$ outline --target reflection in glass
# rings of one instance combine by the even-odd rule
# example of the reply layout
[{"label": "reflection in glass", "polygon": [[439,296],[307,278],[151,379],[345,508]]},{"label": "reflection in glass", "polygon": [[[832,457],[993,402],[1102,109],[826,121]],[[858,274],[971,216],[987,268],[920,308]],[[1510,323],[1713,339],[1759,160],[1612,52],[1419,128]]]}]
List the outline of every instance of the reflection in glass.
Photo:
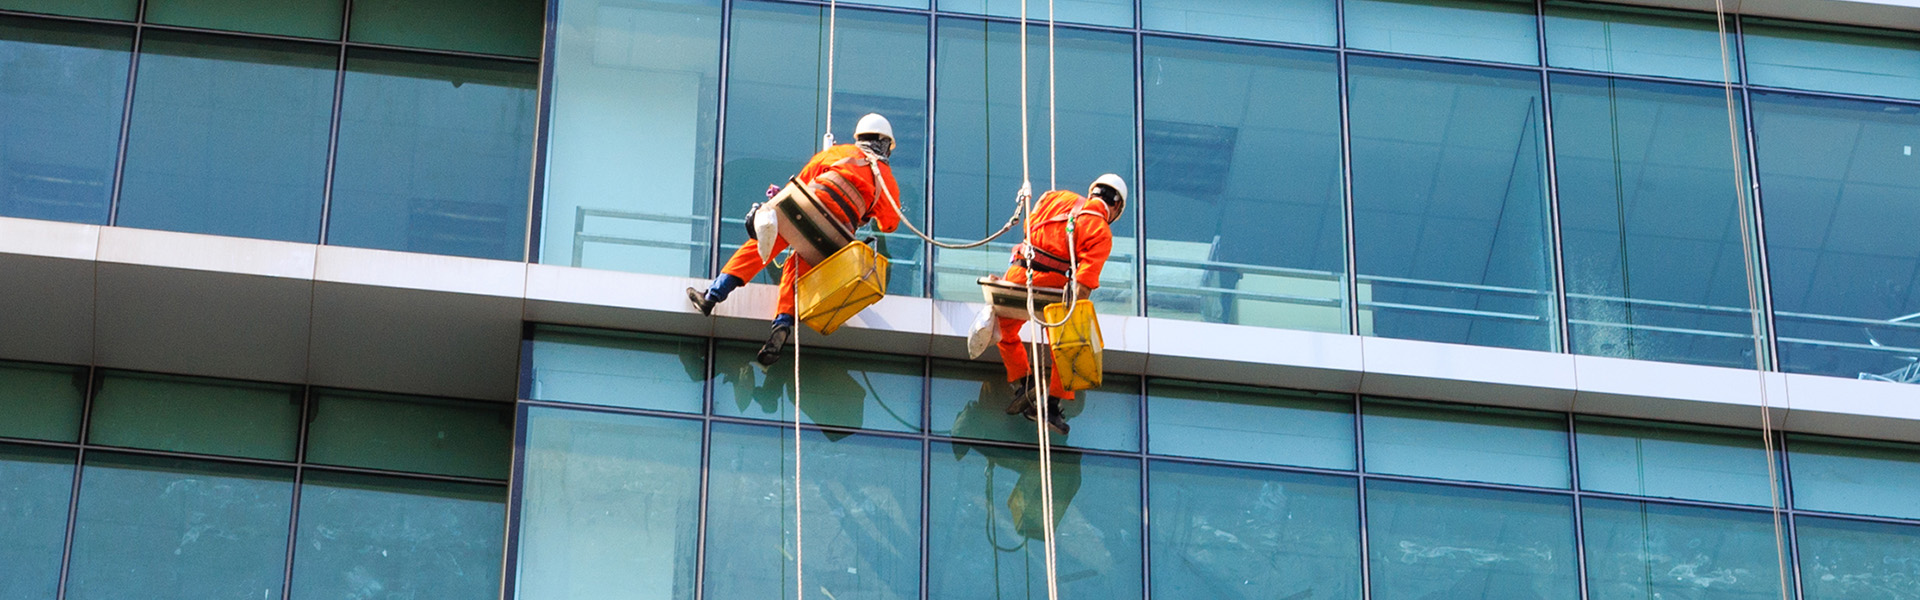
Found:
[{"label": "reflection in glass", "polygon": [[1571,497],[1489,490],[1374,480],[1367,483],[1367,510],[1372,598],[1379,600],[1424,600],[1445,598],[1558,599],[1570,600],[1580,598]]},{"label": "reflection in glass", "polygon": [[1920,445],[1797,435],[1789,435],[1788,453],[1794,508],[1806,510],[1914,519],[1920,519],[1920,506],[1913,501],[1920,488]]},{"label": "reflection in glass", "polygon": [[512,446],[513,422],[508,404],[451,400],[332,390],[316,390],[312,409],[307,416],[308,434],[305,460],[309,462],[363,468],[502,480],[508,477]]},{"label": "reflection in glass", "polygon": [[1331,54],[1149,38],[1144,49],[1145,173],[1141,198],[1147,226],[1147,306],[1148,316],[1347,333],[1343,191],[1337,66]]},{"label": "reflection in glass", "polygon": [[[1059,0],[1052,8],[1054,18],[1060,21],[1120,27],[1129,27],[1133,26],[1132,2],[1125,0]],[[1026,6],[1028,20],[1046,21],[1049,17],[1047,4],[1037,1],[1024,3],[1019,0],[936,0],[938,9],[942,11],[961,12],[1019,18],[1021,6]]]},{"label": "reflection in glass", "polygon": [[39,13],[128,21],[134,20],[138,14],[140,0],[0,0],[0,9]]},{"label": "reflection in glass", "polygon": [[1576,419],[1576,427],[1581,487],[1589,491],[1765,506],[1771,505],[1766,456],[1760,433],[1755,431],[1582,416]]},{"label": "reflection in glass", "polygon": [[1355,56],[1350,62],[1351,146],[1360,332],[1364,335],[1550,351],[1557,347],[1545,175],[1545,145],[1539,81],[1536,73]]},{"label": "reflection in glass", "polygon": [[[765,201],[764,190],[797,174],[819,148],[825,124],[827,66],[826,7],[762,2],[740,2],[733,11],[720,235],[723,257],[731,254],[747,237],[742,217],[751,204]],[[832,120],[837,141],[851,144],[854,124],[866,113],[879,113],[890,121],[897,141],[890,163],[901,192],[898,201],[905,217],[924,229],[926,223],[927,93],[928,22],[924,17],[848,9],[837,13],[838,44]],[[883,234],[876,249],[890,258],[888,294],[923,296],[923,243],[904,227],[892,234]],[[780,270],[770,267],[755,281],[778,282]]]},{"label": "reflection in glass", "polygon": [[[935,156],[934,235],[948,242],[966,242],[980,239],[999,229],[1012,213],[1022,181],[1019,87],[1019,33],[1018,24],[942,18],[937,28],[936,129],[941,132]],[[1133,39],[1123,34],[1063,29],[1056,31],[1058,176],[1050,179],[1047,103],[1029,101],[1031,173],[1036,198],[1053,180],[1058,188],[1083,194],[1093,179],[1104,173],[1120,174],[1134,188],[1135,121]],[[1023,239],[1017,230],[979,249],[936,251],[934,289],[938,299],[981,302],[977,277],[1005,272],[1012,247]],[[1102,273],[1101,287],[1091,295],[1101,312],[1134,315],[1134,215],[1152,201],[1141,195],[1113,225],[1113,253]],[[1050,82],[1042,59],[1048,51],[1045,35],[1029,35],[1029,90],[1045,90]]]},{"label": "reflection in glass", "polygon": [[389,45],[535,58],[540,58],[547,3],[540,0],[353,0],[349,30],[350,41]]},{"label": "reflection in glass", "polygon": [[7,445],[0,445],[0,531],[8,532],[0,537],[0,598],[11,600],[57,598],[76,454],[73,450]]},{"label": "reflection in glass", "polygon": [[531,341],[532,369],[525,396],[529,399],[698,413],[703,412],[706,374],[706,340],[697,338],[548,326],[538,326]]},{"label": "reflection in glass", "polygon": [[132,42],[130,30],[22,19],[0,17],[0,216],[106,224],[113,183]]},{"label": "reflection in glass", "polygon": [[202,600],[208,598],[281,599],[293,494],[293,469],[277,468],[89,452],[82,476],[66,599],[85,600],[136,598],[159,600]]},{"label": "reflection in glass", "polygon": [[[1672,77],[1720,82],[1729,75],[1723,68],[1719,31],[1709,14],[1561,0],[1546,2],[1545,26],[1549,66],[1604,72]],[[1727,27],[1731,77],[1736,84],[1740,81],[1738,37],[1733,35],[1734,27],[1730,22]]]},{"label": "reflection in glass", "polygon": [[[808,597],[903,600],[920,596],[921,446],[917,440],[806,431],[802,438],[805,565]],[[793,598],[793,444],[790,429],[715,423],[709,465],[705,598],[738,599]]]},{"label": "reflection in glass", "polygon": [[327,230],[327,244],[516,261],[524,260],[538,71],[533,65],[375,51],[350,51],[346,66],[334,184]]},{"label": "reflection in glass", "polygon": [[[804,421],[814,424],[908,432],[919,431],[923,389],[923,361],[919,358],[828,350],[810,350],[801,365],[804,390]],[[714,414],[792,422],[794,375],[791,367],[766,369],[753,361],[759,345],[724,341],[715,348]]]},{"label": "reflection in glass", "polygon": [[1334,0],[1142,0],[1142,25],[1146,29],[1217,36],[1332,46],[1337,43],[1336,7]]},{"label": "reflection in glass", "polygon": [[1345,7],[1346,40],[1349,47],[1399,53],[1471,59],[1533,65],[1538,64],[1537,29],[1533,3],[1522,0],[1346,0]]},{"label": "reflection in glass", "polygon": [[1781,598],[1781,563],[1774,536],[1773,522],[1769,513],[1664,505],[1655,503],[1586,498],[1582,505],[1589,597],[1593,600],[1643,600],[1651,598],[1697,600],[1772,600]]},{"label": "reflection in glass", "polygon": [[[928,569],[929,596],[934,600],[1038,599],[1047,597],[1040,470],[1036,450],[935,442],[931,446],[929,547],[935,552]],[[1061,599],[1080,600],[1141,597],[1141,541],[1140,468],[1137,460],[1056,451],[1052,458],[1058,587]]]},{"label": "reflection in glass", "polygon": [[1795,533],[1798,541],[1804,600],[1893,600],[1920,595],[1920,543],[1920,528],[1912,525],[1860,522],[1826,518],[1794,517]]},{"label": "reflection in glass", "polygon": [[1798,22],[1748,17],[1743,22],[1743,37],[1747,41],[1746,60],[1753,84],[1760,85],[1911,99],[1920,99],[1920,35],[1911,32]]},{"label": "reflection in glass", "polygon": [[718,118],[718,79],[720,27],[720,0],[556,0],[552,93],[540,258],[541,263],[679,276],[705,276],[710,262],[715,141]]},{"label": "reflection in glass", "polygon": [[[1019,416],[1007,415],[1004,410],[1011,400],[1011,393],[1001,368],[972,363],[935,361],[932,372],[932,434],[951,437],[1037,444],[1036,424]],[[1100,389],[1076,392],[1076,400],[1062,403],[1060,411],[1072,427],[1070,435],[1051,434],[1052,443],[1059,446],[1138,452],[1140,407],[1139,379],[1127,376],[1107,374]]]},{"label": "reflection in glass", "polygon": [[1571,486],[1568,451],[1567,422],[1564,414],[1506,409],[1366,398],[1362,407],[1367,472],[1566,489]]},{"label": "reflection in glass", "polygon": [[1182,600],[1299,598],[1356,600],[1362,596],[1357,491],[1353,478],[1153,461],[1148,466],[1153,516],[1151,535],[1152,597]]},{"label": "reflection in glass", "polygon": [[292,594],[296,596],[316,598],[400,597],[421,600],[452,600],[496,596],[499,588],[506,492],[505,487],[420,481],[309,470],[302,479],[299,526],[294,561]]},{"label": "reflection in glass", "polygon": [[1572,350],[1582,354],[1748,368],[1756,366],[1740,208],[1743,197],[1734,180],[1735,158],[1728,142],[1728,105],[1722,89],[1556,74],[1551,77],[1555,150]]},{"label": "reflection in glass", "polygon": [[525,413],[527,431],[523,490],[521,498],[517,589],[510,591],[519,600],[556,600],[618,597],[639,600],[689,600],[694,599],[701,475],[701,423],[696,421],[529,407]]},{"label": "reflection in glass", "polygon": [[5,362],[0,362],[0,415],[6,415],[0,422],[0,438],[6,437],[66,442],[78,441],[82,409],[88,385],[87,368]]},{"label": "reflection in glass", "polygon": [[1355,466],[1353,401],[1350,395],[1307,392],[1159,379],[1151,379],[1148,391],[1148,434],[1151,453],[1235,461],[1352,470]]},{"label": "reflection in glass", "polygon": [[92,444],[288,461],[296,460],[303,392],[298,386],[130,373],[111,373],[101,377],[93,402],[87,441]]},{"label": "reflection in glass", "polygon": [[145,22],[199,28],[333,40],[340,39],[345,0],[253,0],[249,2],[235,2],[231,0],[145,0],[143,13]]},{"label": "reflection in glass", "polygon": [[1757,92],[1752,93],[1757,160],[1781,367],[1783,371],[1910,383],[1920,382],[1920,292],[1914,288],[1914,272],[1920,268],[1920,238],[1907,226],[1920,221],[1920,180],[1912,176],[1920,166],[1920,107]]}]

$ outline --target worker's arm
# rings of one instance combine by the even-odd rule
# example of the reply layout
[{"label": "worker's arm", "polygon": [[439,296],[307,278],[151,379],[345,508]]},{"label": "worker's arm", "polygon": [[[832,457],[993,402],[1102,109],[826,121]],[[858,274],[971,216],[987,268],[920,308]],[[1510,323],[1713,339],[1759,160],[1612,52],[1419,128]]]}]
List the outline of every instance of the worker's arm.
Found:
[{"label": "worker's arm", "polygon": [[1112,233],[1102,218],[1092,215],[1082,215],[1075,218],[1076,225],[1075,239],[1077,250],[1076,281],[1081,289],[1090,290],[1099,287],[1101,273],[1112,251]]},{"label": "worker's arm", "polygon": [[873,209],[878,229],[883,232],[895,232],[898,228],[903,217],[897,208],[902,204],[899,187],[890,166],[885,163],[878,163],[877,170],[880,181],[875,182],[876,194],[874,201],[878,204]]}]

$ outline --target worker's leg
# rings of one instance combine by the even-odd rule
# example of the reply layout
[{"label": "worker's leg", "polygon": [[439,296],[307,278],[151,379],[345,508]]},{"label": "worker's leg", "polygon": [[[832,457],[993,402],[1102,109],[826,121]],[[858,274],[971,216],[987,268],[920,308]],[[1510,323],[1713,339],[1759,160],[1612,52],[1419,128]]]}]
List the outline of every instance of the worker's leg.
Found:
[{"label": "worker's leg", "polygon": [[[705,291],[688,288],[687,293],[691,302],[705,314],[710,314],[713,306],[726,300],[730,293],[758,275],[766,266],[759,256],[760,245],[757,240],[749,239],[732,256],[715,279]],[[787,246],[785,240],[776,238],[770,255],[776,255]]]},{"label": "worker's leg", "polygon": [[769,338],[757,355],[756,360],[767,367],[777,362],[795,332],[796,319],[794,314],[796,285],[798,278],[811,269],[811,265],[797,254],[790,255],[784,267],[778,290],[778,300]]},{"label": "worker's leg", "polygon": [[1022,414],[1031,410],[1034,402],[1034,386],[1030,377],[1031,369],[1029,362],[1029,355],[1021,339],[1021,330],[1027,321],[1018,319],[1004,318],[996,318],[996,325],[1000,331],[998,346],[1012,396],[1004,411],[1008,414]]}]

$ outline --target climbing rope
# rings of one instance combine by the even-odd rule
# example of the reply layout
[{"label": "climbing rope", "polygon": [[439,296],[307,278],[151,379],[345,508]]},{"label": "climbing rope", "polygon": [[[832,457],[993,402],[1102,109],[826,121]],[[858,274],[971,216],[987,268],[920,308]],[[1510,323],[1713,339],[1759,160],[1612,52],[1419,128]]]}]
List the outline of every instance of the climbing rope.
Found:
[{"label": "climbing rope", "polygon": [[826,108],[825,130],[823,136],[822,151],[826,151],[836,144],[832,133],[833,116],[834,82],[836,68],[837,0],[829,0],[828,24]]}]

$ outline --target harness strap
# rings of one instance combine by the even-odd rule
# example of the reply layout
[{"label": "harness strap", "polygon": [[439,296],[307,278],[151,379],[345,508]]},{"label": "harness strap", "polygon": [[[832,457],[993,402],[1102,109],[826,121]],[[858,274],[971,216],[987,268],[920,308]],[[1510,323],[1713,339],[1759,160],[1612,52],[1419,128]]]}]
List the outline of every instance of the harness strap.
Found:
[{"label": "harness strap", "polygon": [[[1072,267],[1070,260],[1026,242],[1022,242],[1021,247],[1015,248],[1015,253],[1010,263],[1033,271],[1062,274],[1068,274]],[[1031,249],[1032,259],[1026,259],[1027,249]]]},{"label": "harness strap", "polygon": [[845,217],[857,225],[866,221],[870,212],[870,203],[864,194],[860,193],[858,187],[838,173],[829,171],[815,178],[810,187],[820,192],[817,196],[824,196],[833,202]]}]

